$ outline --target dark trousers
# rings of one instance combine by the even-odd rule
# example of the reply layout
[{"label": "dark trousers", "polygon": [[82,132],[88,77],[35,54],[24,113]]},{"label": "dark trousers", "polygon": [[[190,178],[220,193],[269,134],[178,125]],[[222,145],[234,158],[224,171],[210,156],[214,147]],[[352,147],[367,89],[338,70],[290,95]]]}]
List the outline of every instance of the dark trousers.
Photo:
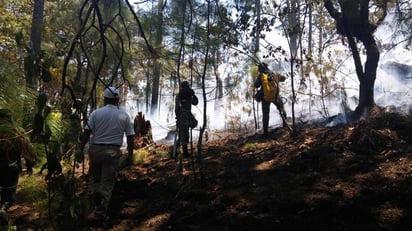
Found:
[{"label": "dark trousers", "polygon": [[186,156],[188,156],[188,145],[190,136],[189,132],[190,128],[190,112],[186,112],[184,113],[183,113],[179,116],[177,121],[178,133],[178,139],[176,143],[176,149],[178,150],[181,145],[182,147],[183,155]]},{"label": "dark trousers", "polygon": [[9,166],[2,168],[0,172],[0,186],[1,194],[0,192],[1,198],[1,204],[7,203],[11,204],[14,203],[15,199],[16,190],[19,176],[19,171],[17,166]]},{"label": "dark trousers", "polygon": [[278,98],[277,100],[268,102],[264,100],[262,102],[262,116],[263,128],[264,134],[267,134],[268,132],[269,117],[270,109],[270,105],[271,103],[275,104],[276,107],[279,112],[282,119],[284,126],[286,123],[286,111],[285,113],[283,102]]}]

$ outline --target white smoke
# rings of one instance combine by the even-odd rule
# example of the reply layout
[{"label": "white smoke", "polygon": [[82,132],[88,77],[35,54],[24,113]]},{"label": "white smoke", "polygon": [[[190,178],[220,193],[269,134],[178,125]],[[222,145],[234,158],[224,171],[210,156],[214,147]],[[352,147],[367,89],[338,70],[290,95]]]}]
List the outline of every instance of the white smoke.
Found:
[{"label": "white smoke", "polygon": [[[332,97],[326,97],[324,102],[319,101],[319,97],[315,99],[311,96],[302,94],[298,96],[299,100],[295,105],[295,112],[298,122],[314,120],[336,115],[326,126],[333,126],[340,123],[347,123],[343,113],[343,103],[352,110],[356,108],[359,91],[359,86],[352,57],[347,48],[340,44],[330,48],[333,53],[333,57],[338,66],[334,82],[345,90],[337,90]],[[230,77],[241,73],[245,75],[242,79],[237,89],[225,94],[224,98],[220,101],[214,101],[215,92],[211,90],[207,97],[207,129],[211,131],[230,129],[236,129],[240,132],[254,132],[254,117],[252,109],[254,104],[257,114],[258,121],[261,128],[261,107],[250,99],[246,101],[246,94],[251,88],[251,78],[245,65],[238,65],[240,70],[232,71],[231,66],[223,65],[219,68],[221,78],[234,78]],[[375,99],[378,106],[394,108],[398,111],[407,112],[411,111],[412,93],[412,51],[405,46],[399,45],[392,49],[382,52],[379,64],[375,86]],[[146,119],[151,121],[154,141],[163,140],[175,125],[172,93],[163,93],[161,104],[156,115],[146,114],[143,102],[137,102],[135,96],[130,93],[125,107],[133,120],[140,110],[145,114]],[[391,33],[394,33],[389,26],[381,26],[375,34],[378,42],[384,47],[385,44],[393,44]],[[199,126],[203,125],[203,101],[201,89],[194,85],[200,103],[191,110],[199,121]],[[292,113],[291,108],[290,79],[287,80],[281,87],[288,116]],[[281,126],[282,122],[278,112],[273,104],[271,106],[270,127]],[[275,45],[287,46],[287,41],[279,32],[275,32],[269,37]],[[283,65],[269,60],[263,60],[269,63],[271,68],[285,74],[289,71],[287,63]],[[310,75],[309,79],[313,93],[319,94],[320,90],[318,77]],[[216,84],[212,81],[207,83],[208,88],[213,88]],[[198,134],[198,128],[192,133],[195,138]],[[297,87],[299,84],[299,78],[295,79]],[[236,62],[246,62],[237,58]],[[342,102],[343,97],[348,100]],[[367,57],[362,57],[363,62]],[[386,20],[392,20],[389,16]]]}]

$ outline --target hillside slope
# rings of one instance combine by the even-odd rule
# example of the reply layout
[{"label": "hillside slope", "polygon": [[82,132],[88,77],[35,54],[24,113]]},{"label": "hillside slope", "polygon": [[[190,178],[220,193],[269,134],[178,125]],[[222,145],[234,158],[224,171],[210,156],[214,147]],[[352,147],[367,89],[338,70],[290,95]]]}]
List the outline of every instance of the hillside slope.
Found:
[{"label": "hillside slope", "polygon": [[[110,210],[111,219],[108,223],[86,228],[86,230],[266,230],[409,230],[412,225],[412,118],[390,113],[379,113],[372,117],[354,124],[347,124],[334,127],[307,127],[300,130],[293,136],[280,128],[271,131],[271,137],[263,139],[260,135],[228,137],[205,144],[203,157],[202,180],[198,169],[194,171],[192,159],[183,160],[183,172],[178,171],[178,160],[153,154],[148,156],[143,163],[121,171],[118,183],[115,188],[113,203]],[[167,146],[158,146],[157,149],[168,150]]]}]

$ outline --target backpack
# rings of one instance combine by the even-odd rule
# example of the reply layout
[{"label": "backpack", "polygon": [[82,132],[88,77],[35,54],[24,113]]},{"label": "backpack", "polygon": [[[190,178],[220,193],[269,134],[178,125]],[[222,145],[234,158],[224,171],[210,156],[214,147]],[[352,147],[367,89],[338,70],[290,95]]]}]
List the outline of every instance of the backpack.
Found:
[{"label": "backpack", "polygon": [[273,76],[271,76],[267,73],[263,73],[262,75],[261,73],[261,78],[263,93],[264,97],[263,97],[265,101],[270,102],[275,101],[277,97],[278,90],[277,89],[277,84],[275,81]]},{"label": "backpack", "polygon": [[193,129],[194,128],[198,125],[198,122],[194,115],[191,113],[190,112],[189,123],[189,127]]},{"label": "backpack", "polygon": [[257,102],[261,102],[263,99],[264,94],[262,88],[258,88],[260,89],[255,93],[254,97]]}]

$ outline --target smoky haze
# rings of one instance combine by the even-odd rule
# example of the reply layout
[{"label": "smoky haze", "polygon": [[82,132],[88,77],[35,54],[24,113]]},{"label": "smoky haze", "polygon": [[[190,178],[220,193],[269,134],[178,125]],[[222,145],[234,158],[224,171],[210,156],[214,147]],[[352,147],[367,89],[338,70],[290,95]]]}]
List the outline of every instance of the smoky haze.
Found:
[{"label": "smoky haze", "polygon": [[[337,124],[347,122],[343,112],[347,109],[354,110],[357,104],[359,91],[359,86],[352,58],[348,48],[338,44],[328,49],[334,54],[333,58],[338,70],[332,75],[334,89],[332,93],[321,100],[320,91],[319,76],[310,75],[305,83],[311,88],[298,89],[295,111],[296,121],[309,121],[323,119],[327,117],[335,116],[335,121],[330,121],[329,126],[333,126]],[[258,132],[254,126],[253,103],[256,109],[258,120],[261,128],[261,107],[254,102],[251,98],[247,99],[246,94],[251,92],[252,77],[245,61],[239,60],[245,64],[240,66],[238,71],[224,65],[219,68],[220,75],[226,82],[235,76],[240,76],[238,87],[225,92],[223,99],[219,101],[214,100],[215,94],[212,90],[207,96],[207,114],[208,122],[207,127],[210,135],[215,131],[228,130],[241,133],[251,133]],[[388,50],[382,49],[377,74],[375,86],[375,101],[379,106],[406,113],[411,112],[412,92],[412,53],[410,47],[403,44]],[[154,115],[145,115],[151,122],[154,141],[164,140],[170,131],[174,129],[175,124],[172,91],[163,96],[159,111]],[[391,27],[386,25],[379,27],[375,35],[382,47],[390,47],[397,42],[393,40]],[[281,85],[281,92],[287,114],[291,117],[291,82],[290,77]],[[200,127],[203,123],[203,101],[200,86],[193,86],[199,99],[199,104],[191,109],[199,122]],[[131,94],[125,108],[133,119],[139,111],[145,111],[143,104],[136,101]],[[269,125],[273,128],[282,125],[281,119],[273,104],[271,108]],[[287,75],[288,63],[280,63],[273,60],[267,60],[271,69]],[[282,44],[283,37],[275,37],[276,44]],[[216,85],[214,81],[206,83],[209,88]],[[301,81],[297,76],[294,83],[298,87]],[[198,133],[198,127],[192,131],[195,139]],[[168,137],[170,142],[174,135]],[[278,32],[275,36],[282,36]]]}]

